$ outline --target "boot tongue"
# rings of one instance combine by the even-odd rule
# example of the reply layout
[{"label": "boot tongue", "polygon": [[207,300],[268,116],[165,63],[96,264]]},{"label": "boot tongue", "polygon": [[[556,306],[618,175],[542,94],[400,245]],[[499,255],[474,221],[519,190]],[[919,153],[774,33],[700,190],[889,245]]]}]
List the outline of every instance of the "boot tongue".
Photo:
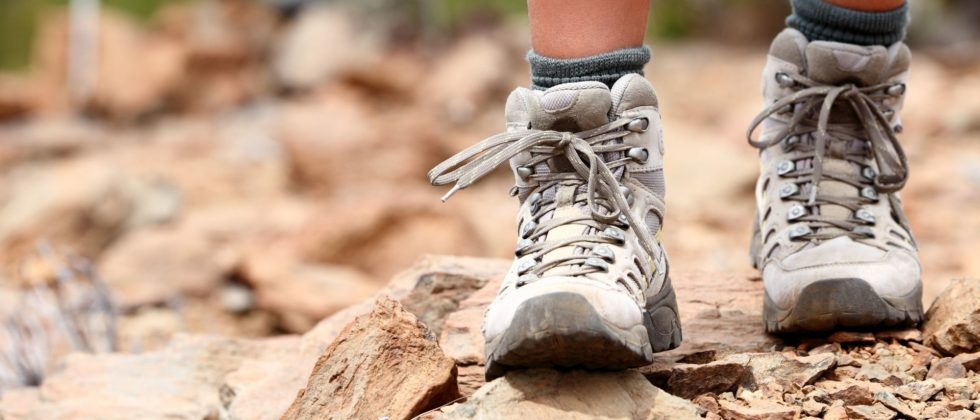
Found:
[{"label": "boot tongue", "polygon": [[830,85],[838,85],[853,83],[859,86],[873,85],[881,82],[886,76],[889,58],[888,50],[882,46],[865,46],[823,41],[815,41],[808,44],[805,51],[806,63],[806,74],[813,80]]},{"label": "boot tongue", "polygon": [[537,106],[531,108],[531,122],[532,128],[543,130],[552,130],[574,133],[595,128],[609,122],[608,114],[612,106],[612,101],[609,89],[605,84],[594,82],[578,82],[555,86],[545,91],[538,97]]}]

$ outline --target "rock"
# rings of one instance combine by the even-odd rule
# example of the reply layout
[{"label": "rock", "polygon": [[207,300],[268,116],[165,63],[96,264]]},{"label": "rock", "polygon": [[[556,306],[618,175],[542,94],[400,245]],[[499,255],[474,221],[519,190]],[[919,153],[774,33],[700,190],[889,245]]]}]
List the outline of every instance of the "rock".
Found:
[{"label": "rock", "polygon": [[962,378],[966,376],[967,370],[963,364],[951,358],[947,357],[942,359],[934,360],[928,372],[927,377],[929,379],[941,380],[947,378]]},{"label": "rock", "polygon": [[882,404],[886,407],[902,415],[911,419],[918,419],[922,418],[912,410],[904,403],[897,398],[890,392],[884,391],[880,391],[875,393],[874,397],[876,401]]},{"label": "rock", "polygon": [[907,399],[914,401],[927,401],[944,388],[941,383],[932,379],[925,379],[927,380],[910,383],[899,387],[895,389],[895,394]]},{"label": "rock", "polygon": [[749,369],[742,386],[752,389],[756,389],[767,384],[774,383],[788,389],[799,389],[806,385],[811,384],[818,378],[835,366],[836,358],[833,354],[826,353],[794,358],[790,358],[780,353],[748,353],[744,354],[736,354],[725,357],[720,361],[740,363],[747,365]]},{"label": "rock", "polygon": [[953,358],[953,360],[963,365],[967,369],[976,372],[980,372],[980,352],[973,353],[965,353],[957,355]]},{"label": "rock", "polygon": [[719,394],[731,390],[742,381],[747,369],[744,364],[729,362],[713,362],[701,365],[666,363],[649,365],[639,369],[654,385],[674,395],[688,399],[707,393]]},{"label": "rock", "polygon": [[980,351],[980,280],[974,279],[958,279],[952,281],[943,292],[936,299],[928,310],[923,328],[924,342],[942,352],[951,355],[962,353]]},{"label": "rock", "polygon": [[655,387],[640,374],[634,371],[595,373],[576,371],[562,373],[550,370],[538,369],[512,372],[485,385],[464,403],[448,406],[433,417],[441,419],[504,418],[550,419],[630,418],[653,419],[700,419],[697,408],[688,401],[673,396]]},{"label": "rock", "polygon": [[949,411],[945,406],[938,404],[932,404],[922,410],[922,418],[932,419],[945,418],[949,416]]},{"label": "rock", "polygon": [[503,275],[508,268],[506,264],[493,262],[485,264],[466,267],[466,270],[433,272],[421,274],[415,286],[404,301],[405,309],[416,315],[422,323],[426,325],[434,335],[439,336],[446,321],[446,317],[460,309],[462,303],[476,292],[484,288],[491,279]]},{"label": "rock", "polygon": [[891,339],[905,342],[909,341],[922,342],[922,331],[916,328],[908,328],[910,329],[898,330],[886,330],[873,332],[876,339],[883,340],[887,340]]},{"label": "rock", "polygon": [[[939,380],[943,386],[943,393],[948,399],[955,400],[970,400],[975,392],[972,385],[970,379],[964,378],[952,379],[947,378]],[[980,382],[978,382],[978,386],[980,386]]]},{"label": "rock", "polygon": [[302,333],[313,327],[317,322],[339,310],[356,303],[368,297],[380,287],[371,278],[356,270],[346,267],[293,261],[289,256],[267,251],[259,255],[251,255],[245,259],[240,275],[255,289],[257,307],[280,316],[280,325],[289,332]]},{"label": "rock", "polygon": [[[290,360],[295,358],[297,339],[293,337],[262,340],[246,340],[198,336],[178,336],[163,350],[142,354],[74,354],[65,359],[63,369],[48,377],[39,388],[29,388],[5,395],[0,401],[0,417],[7,419],[66,419],[89,418],[117,419],[138,418],[223,418],[227,416],[226,407],[237,399],[233,393],[218,393],[226,379],[248,361],[263,358]],[[285,409],[286,404],[271,394],[255,395],[251,403],[257,406]],[[285,394],[295,393],[295,389],[282,389]],[[253,412],[245,418],[259,418]]]},{"label": "rock", "polygon": [[823,419],[826,420],[848,420],[849,417],[845,408],[842,404],[834,404],[829,407],[825,413]]},{"label": "rock", "polygon": [[795,407],[789,407],[769,401],[759,400],[749,402],[746,406],[737,402],[719,401],[721,412],[721,416],[726,419],[743,420],[790,420],[798,418],[800,414],[800,409]]},{"label": "rock", "polygon": [[[365,33],[363,24],[358,24],[352,15],[339,7],[320,7],[304,8],[299,16],[286,28],[275,51],[272,64],[273,73],[282,85],[294,89],[308,89],[327,82],[345,71],[349,72],[368,65],[377,59],[379,47],[377,38]],[[330,49],[321,47],[330,44]]]},{"label": "rock", "polygon": [[850,418],[858,419],[877,420],[889,420],[896,417],[896,413],[881,404],[875,404],[873,405],[860,405],[846,406],[845,409]]},{"label": "rock", "polygon": [[347,327],[319,358],[304,390],[300,392],[284,415],[283,419],[308,418],[387,418],[407,419],[454,400],[458,395],[455,363],[444,355],[425,327],[396,301],[386,298],[379,298],[371,314],[360,317]]},{"label": "rock", "polygon": [[458,124],[470,121],[481,108],[495,95],[511,89],[510,80],[505,69],[508,65],[516,64],[513,59],[515,55],[505,49],[502,44],[483,33],[464,38],[455,44],[437,64],[419,90],[420,100],[427,106],[435,109],[449,121]]},{"label": "rock", "polygon": [[[860,367],[852,378],[863,381],[875,382],[890,386],[900,386],[906,382],[911,381],[911,377],[903,373],[899,374],[889,372],[882,365],[875,363],[866,363]],[[905,376],[906,380],[899,375]]]},{"label": "rock", "polygon": [[830,335],[827,340],[834,343],[871,343],[875,342],[875,335],[869,332],[859,332],[837,331]]},{"label": "rock", "polygon": [[810,416],[818,417],[824,413],[828,409],[827,405],[816,401],[811,399],[806,399],[802,404],[802,412]]},{"label": "rock", "polygon": [[818,397],[819,401],[830,404],[836,401],[841,401],[848,405],[868,405],[873,404],[874,400],[873,396],[866,383],[852,382],[822,381],[817,386],[826,390],[826,394]]},{"label": "rock", "polygon": [[[96,256],[119,236],[130,229],[163,222],[174,216],[176,208],[171,207],[158,218],[148,220],[137,216],[154,204],[153,197],[159,197],[163,200],[177,200],[176,194],[168,184],[126,175],[117,169],[96,158],[81,156],[77,158],[50,163],[16,167],[6,175],[0,191],[0,249],[10,256],[22,255],[42,238],[63,248],[84,256]],[[63,187],[72,184],[72,189]]]}]

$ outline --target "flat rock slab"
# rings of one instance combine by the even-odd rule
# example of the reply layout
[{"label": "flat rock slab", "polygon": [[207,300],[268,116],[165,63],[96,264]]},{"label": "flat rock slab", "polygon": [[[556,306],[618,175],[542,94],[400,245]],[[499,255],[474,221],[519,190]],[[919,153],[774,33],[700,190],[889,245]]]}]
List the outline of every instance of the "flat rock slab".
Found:
[{"label": "flat rock slab", "polygon": [[485,385],[464,403],[451,405],[427,417],[434,419],[611,419],[698,419],[698,409],[687,401],[669,394],[652,385],[642,374],[632,371],[598,373],[577,371],[564,372],[542,369],[512,372]]},{"label": "flat rock slab", "polygon": [[408,419],[430,409],[452,401],[458,397],[455,363],[442,352],[426,327],[396,301],[382,296],[370,314],[358,318],[342,332],[320,357],[315,366],[305,389],[301,391],[284,415],[282,419],[318,419],[371,418]]},{"label": "flat rock slab", "polygon": [[937,297],[927,312],[926,321],[923,326],[923,334],[925,343],[944,353],[951,355],[980,351],[980,279],[960,279],[952,281],[948,287]]}]

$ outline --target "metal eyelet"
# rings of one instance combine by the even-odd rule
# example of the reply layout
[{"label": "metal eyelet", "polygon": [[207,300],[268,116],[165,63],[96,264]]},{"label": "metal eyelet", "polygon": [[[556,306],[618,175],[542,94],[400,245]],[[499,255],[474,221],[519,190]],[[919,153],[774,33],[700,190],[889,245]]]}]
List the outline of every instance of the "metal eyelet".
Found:
[{"label": "metal eyelet", "polygon": [[786,199],[796,194],[800,191],[800,187],[795,183],[785,185],[780,189],[778,194],[781,199]]},{"label": "metal eyelet", "polygon": [[600,236],[608,238],[613,240],[618,243],[625,243],[625,236],[622,230],[610,226],[605,229]]},{"label": "metal eyelet", "polygon": [[805,224],[797,224],[792,227],[789,232],[789,238],[792,240],[811,234],[813,232],[809,225]]},{"label": "metal eyelet", "polygon": [[533,240],[527,239],[520,239],[517,244],[515,248],[515,256],[520,257],[523,252],[529,247],[535,243]]},{"label": "metal eyelet", "polygon": [[528,238],[532,232],[537,226],[537,223],[532,220],[525,223],[521,226],[520,231],[520,238]]},{"label": "metal eyelet", "polygon": [[874,187],[869,186],[862,188],[861,192],[861,196],[867,199],[877,201],[879,197],[877,192]]},{"label": "metal eyelet", "polygon": [[862,208],[857,210],[853,215],[858,219],[869,223],[874,224],[876,220],[875,215],[870,211],[866,209]]},{"label": "metal eyelet", "polygon": [[628,204],[631,205],[634,203],[634,199],[632,191],[627,187],[625,186],[620,186],[619,189],[620,193],[624,196]]},{"label": "metal eyelet", "polygon": [[522,167],[518,167],[516,171],[521,180],[526,181],[528,180],[530,176],[534,174],[533,168],[529,166],[520,166]]},{"label": "metal eyelet", "polygon": [[781,147],[784,152],[790,150],[794,146],[800,142],[800,137],[795,135],[787,138],[781,142]]},{"label": "metal eyelet", "polygon": [[788,88],[793,86],[797,83],[788,74],[781,72],[775,73],[775,80],[781,87]]},{"label": "metal eyelet", "polygon": [[790,160],[780,161],[777,165],[777,173],[779,176],[783,176],[795,170],[796,168],[795,163]]},{"label": "metal eyelet", "polygon": [[530,283],[539,279],[538,275],[530,274],[526,274],[521,276],[520,276],[516,282],[515,286],[519,288]]},{"label": "metal eyelet", "polygon": [[638,118],[629,122],[626,127],[629,131],[638,133],[646,131],[649,126],[649,122],[647,118]]},{"label": "metal eyelet", "polygon": [[592,253],[597,256],[607,261],[612,262],[615,260],[615,255],[613,251],[610,247],[603,245],[597,245],[592,248]]},{"label": "metal eyelet", "polygon": [[856,226],[852,229],[852,233],[869,238],[875,238],[874,230],[867,226]]},{"label": "metal eyelet", "polygon": [[625,214],[622,213],[618,216],[617,220],[617,224],[618,223],[624,227],[624,229],[628,229],[629,227],[629,223],[627,218]]},{"label": "metal eyelet", "polygon": [[872,168],[868,166],[869,167],[864,167],[862,170],[862,176],[866,179],[870,180],[874,180],[876,176],[876,171]]},{"label": "metal eyelet", "polygon": [[584,262],[585,265],[597,268],[603,271],[608,271],[610,265],[605,261],[599,258],[589,257]]},{"label": "metal eyelet", "polygon": [[529,257],[521,257],[516,263],[516,269],[518,274],[522,275],[533,268],[537,263],[536,259]]},{"label": "metal eyelet", "polygon": [[902,133],[904,128],[902,124],[896,124],[893,128],[893,132],[899,134],[897,133]]},{"label": "metal eyelet", "polygon": [[886,93],[892,96],[900,96],[904,94],[906,90],[906,83],[900,83],[891,86],[886,89]]},{"label": "metal eyelet", "polygon": [[646,163],[649,158],[649,151],[645,148],[635,147],[629,149],[627,153],[628,157],[640,163]]},{"label": "metal eyelet", "polygon": [[791,221],[796,220],[804,216],[808,213],[805,207],[801,205],[794,205],[787,211],[787,220]]}]

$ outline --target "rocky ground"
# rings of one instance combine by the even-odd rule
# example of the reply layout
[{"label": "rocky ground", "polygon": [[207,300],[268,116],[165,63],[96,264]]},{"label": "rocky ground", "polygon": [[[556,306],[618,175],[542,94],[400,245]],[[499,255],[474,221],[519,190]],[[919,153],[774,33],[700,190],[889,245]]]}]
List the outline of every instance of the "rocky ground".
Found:
[{"label": "rocky ground", "polygon": [[376,295],[324,319],[304,335],[259,339],[241,339],[182,334],[160,350],[139,354],[74,354],[40,386],[9,391],[0,402],[0,416],[5,419],[62,418],[371,418],[557,418],[892,419],[980,419],[980,281],[956,281],[937,298],[922,329],[871,332],[838,332],[831,335],[780,339],[764,334],[761,325],[761,282],[745,278],[703,273],[674,277],[686,342],[679,348],[659,355],[653,365],[623,372],[601,372],[534,370],[515,372],[486,384],[483,379],[483,351],[479,328],[482,314],[509,263],[505,260],[429,256],[396,277]]},{"label": "rocky ground", "polygon": [[[450,154],[501,129],[503,100],[512,87],[527,83],[525,28],[507,23],[480,27],[439,44],[398,42],[396,31],[337,8],[309,9],[288,20],[250,2],[179,2],[165,8],[146,26],[114,13],[103,15],[98,83],[90,97],[72,102],[64,80],[66,19],[54,15],[43,22],[33,71],[0,79],[0,327],[0,418],[265,418],[316,415],[340,418],[399,418],[415,416],[490,417],[497,415],[669,418],[697,415],[730,418],[855,417],[966,418],[977,413],[977,280],[980,276],[980,213],[980,64],[948,60],[917,49],[903,121],[913,177],[902,194],[923,258],[926,304],[942,295],[923,330],[781,340],[761,333],[761,291],[746,258],[756,169],[755,150],[744,143],[744,128],[761,106],[758,84],[766,46],[691,42],[657,45],[646,74],[660,93],[667,141],[668,213],[664,241],[670,252],[684,325],[685,344],[646,369],[621,373],[527,371],[484,385],[479,321],[506,261],[422,256],[428,254],[477,255],[505,258],[512,254],[515,203],[505,194],[511,183],[504,171],[441,204],[442,191],[425,185],[424,172]],[[65,322],[81,332],[82,340],[64,331]],[[38,319],[53,334],[36,335]]]}]

